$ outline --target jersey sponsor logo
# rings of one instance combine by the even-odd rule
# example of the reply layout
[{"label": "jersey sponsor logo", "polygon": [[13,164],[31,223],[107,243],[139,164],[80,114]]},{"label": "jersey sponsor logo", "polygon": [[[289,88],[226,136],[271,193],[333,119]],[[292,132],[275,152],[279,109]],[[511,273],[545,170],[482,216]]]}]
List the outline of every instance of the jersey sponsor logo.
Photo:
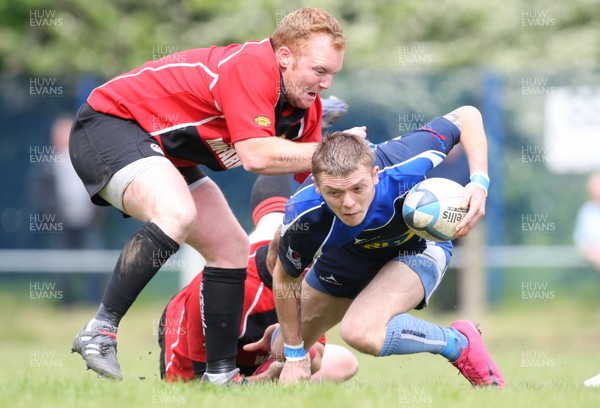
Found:
[{"label": "jersey sponsor logo", "polygon": [[234,148],[231,144],[226,143],[221,139],[215,139],[211,140],[207,140],[206,142],[208,146],[214,153],[218,157],[222,164],[226,168],[232,168],[237,167],[241,165],[241,161]]},{"label": "jersey sponsor logo", "polygon": [[298,271],[302,268],[301,261],[301,257],[299,253],[288,246],[288,249],[286,255],[286,260],[287,258]]},{"label": "jersey sponsor logo", "polygon": [[374,249],[379,249],[386,248],[392,246],[397,246],[401,244],[397,241],[393,242],[388,241],[384,241],[382,242],[378,242],[362,245],[362,248],[371,250]]},{"label": "jersey sponsor logo", "polygon": [[[371,242],[362,244],[356,243],[361,247],[368,250],[381,249],[390,247],[394,247],[401,246],[414,236],[413,232],[409,230],[400,236],[389,239],[381,240],[377,242]],[[375,237],[375,239],[380,239],[380,237]]]},{"label": "jersey sponsor logo", "polygon": [[357,245],[361,245],[375,240],[380,238],[378,235],[377,237],[367,238],[366,239],[354,238],[354,244]]},{"label": "jersey sponsor logo", "polygon": [[261,126],[267,127],[271,125],[271,120],[267,117],[263,115],[259,115],[254,118],[255,123]]},{"label": "jersey sponsor logo", "polygon": [[337,281],[333,275],[332,273],[330,276],[319,276],[319,280],[321,280],[324,282],[337,286],[342,286],[342,284]]}]

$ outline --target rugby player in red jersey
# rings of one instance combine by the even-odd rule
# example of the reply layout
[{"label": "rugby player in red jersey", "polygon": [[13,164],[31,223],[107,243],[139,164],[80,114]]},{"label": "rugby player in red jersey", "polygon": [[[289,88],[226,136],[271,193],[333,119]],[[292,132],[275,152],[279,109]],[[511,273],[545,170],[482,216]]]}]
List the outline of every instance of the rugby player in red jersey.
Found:
[{"label": "rugby player in red jersey", "polygon": [[[71,351],[81,353],[88,367],[100,375],[120,380],[122,375],[116,352],[118,325],[139,294],[164,263],[185,242],[201,253],[207,262],[203,274],[201,290],[204,301],[203,322],[205,329],[207,352],[206,380],[224,385],[236,376],[237,338],[241,320],[249,245],[247,236],[230,209],[220,189],[198,168],[199,163],[217,171],[241,166],[248,171],[269,175],[295,174],[300,182],[310,169],[310,159],[321,134],[321,102],[319,94],[330,87],[334,75],[341,69],[346,40],[338,22],[328,12],[307,6],[284,17],[270,38],[226,46],[194,49],[149,62],[94,89],[77,114],[70,137],[70,154],[75,169],[95,204],[112,206],[144,223],[125,245],[113,271],[98,311],[75,337]],[[365,135],[365,128],[353,128],[354,133]]]}]

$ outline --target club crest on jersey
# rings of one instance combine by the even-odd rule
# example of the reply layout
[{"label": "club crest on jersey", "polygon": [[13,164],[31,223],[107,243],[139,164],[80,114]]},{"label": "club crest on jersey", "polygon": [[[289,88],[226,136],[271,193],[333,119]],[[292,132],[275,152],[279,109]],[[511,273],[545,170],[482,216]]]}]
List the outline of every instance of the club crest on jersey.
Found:
[{"label": "club crest on jersey", "polygon": [[261,126],[267,127],[271,125],[271,120],[267,117],[263,115],[259,115],[254,118],[255,123]]},{"label": "club crest on jersey", "polygon": [[286,257],[293,265],[296,269],[300,270],[302,268],[301,263],[301,257],[299,253],[295,251],[290,247],[288,246]]}]

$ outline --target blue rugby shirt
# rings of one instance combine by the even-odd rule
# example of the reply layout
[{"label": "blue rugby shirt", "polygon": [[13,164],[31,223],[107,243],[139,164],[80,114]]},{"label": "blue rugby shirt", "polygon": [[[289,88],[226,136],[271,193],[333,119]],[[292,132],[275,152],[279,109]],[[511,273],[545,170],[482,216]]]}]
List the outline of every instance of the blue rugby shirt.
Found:
[{"label": "blue rugby shirt", "polygon": [[[375,256],[387,256],[405,251],[423,252],[427,242],[409,230],[402,218],[402,206],[405,195],[413,186],[424,179],[427,172],[442,162],[446,155],[460,140],[460,131],[454,124],[442,117],[438,117],[424,127],[405,135],[371,146],[375,156],[375,165],[380,166],[379,182],[375,187],[375,195],[365,218],[361,224],[351,227],[341,222],[330,209],[321,195],[316,192],[314,183],[309,176],[287,203],[279,247],[279,258],[286,272],[296,278],[318,257],[329,250],[344,245],[350,245],[354,249]],[[443,243],[451,251],[451,242]]]}]

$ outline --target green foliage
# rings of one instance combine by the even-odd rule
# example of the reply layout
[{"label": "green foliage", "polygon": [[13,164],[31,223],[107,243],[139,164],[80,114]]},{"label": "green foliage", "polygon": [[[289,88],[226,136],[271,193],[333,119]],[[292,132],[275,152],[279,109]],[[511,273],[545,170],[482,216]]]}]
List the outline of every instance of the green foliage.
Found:
[{"label": "green foliage", "polygon": [[591,67],[597,64],[600,54],[600,38],[597,34],[600,18],[600,10],[592,0],[577,0],[561,2],[510,0],[491,2],[472,0],[449,2],[425,0],[351,2],[339,0],[314,2],[282,0],[187,0],[176,2],[164,0],[150,0],[143,2],[135,0],[61,0],[49,4],[43,0],[25,0],[17,2],[4,2],[0,7],[0,70],[7,72],[57,76],[82,72],[91,72],[107,77],[135,67],[153,57],[153,47],[170,45],[182,49],[263,38],[271,33],[282,16],[303,5],[314,4],[326,9],[339,19],[349,39],[347,66],[409,70],[415,67],[398,64],[403,47],[421,47],[431,58],[430,67],[443,69],[468,65],[492,66],[507,71],[526,68],[555,67]]}]

